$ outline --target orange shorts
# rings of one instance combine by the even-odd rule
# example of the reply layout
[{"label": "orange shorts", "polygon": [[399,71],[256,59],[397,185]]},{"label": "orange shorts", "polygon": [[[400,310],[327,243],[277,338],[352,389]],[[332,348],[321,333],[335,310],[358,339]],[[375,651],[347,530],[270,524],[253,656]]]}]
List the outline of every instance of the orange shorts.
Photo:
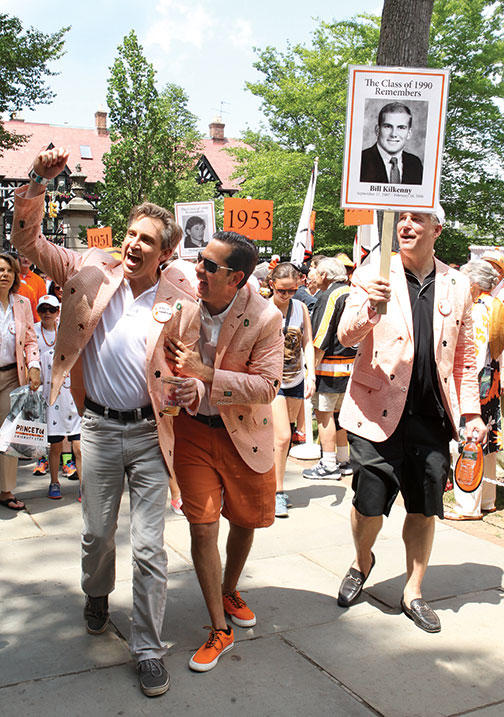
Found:
[{"label": "orange shorts", "polygon": [[190,523],[201,524],[216,522],[221,514],[234,524],[249,529],[270,526],[274,521],[276,484],[274,467],[265,473],[254,472],[241,458],[225,428],[208,427],[182,412],[174,420],[175,445],[174,456],[174,468],[183,503],[181,508]]}]

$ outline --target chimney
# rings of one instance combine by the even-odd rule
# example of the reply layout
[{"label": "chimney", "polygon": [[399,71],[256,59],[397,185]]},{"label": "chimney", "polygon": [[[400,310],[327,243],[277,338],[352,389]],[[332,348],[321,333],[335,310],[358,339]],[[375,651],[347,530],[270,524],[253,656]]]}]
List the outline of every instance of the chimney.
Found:
[{"label": "chimney", "polygon": [[225,126],[223,122],[221,117],[217,116],[212,121],[209,126],[210,138],[215,141],[224,141],[225,138],[224,133],[224,128]]},{"label": "chimney", "polygon": [[107,122],[107,112],[103,110],[98,110],[95,114],[95,125],[98,136],[104,136],[108,135]]}]

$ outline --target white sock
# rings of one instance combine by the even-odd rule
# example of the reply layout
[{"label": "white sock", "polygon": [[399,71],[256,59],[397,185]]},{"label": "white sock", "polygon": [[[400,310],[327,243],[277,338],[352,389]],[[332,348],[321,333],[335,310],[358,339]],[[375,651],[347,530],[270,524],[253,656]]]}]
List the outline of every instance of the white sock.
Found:
[{"label": "white sock", "polygon": [[349,461],[349,449],[348,444],[343,445],[345,446],[337,446],[337,462],[340,463],[345,463]]},{"label": "white sock", "polygon": [[336,452],[334,452],[322,451],[322,462],[326,467],[331,468],[335,468],[336,466]]}]

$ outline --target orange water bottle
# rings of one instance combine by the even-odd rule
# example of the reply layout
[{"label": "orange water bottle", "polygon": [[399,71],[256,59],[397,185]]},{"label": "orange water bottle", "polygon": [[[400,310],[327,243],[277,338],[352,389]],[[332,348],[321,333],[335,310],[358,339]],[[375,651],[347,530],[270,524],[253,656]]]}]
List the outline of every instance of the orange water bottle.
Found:
[{"label": "orange water bottle", "polygon": [[472,437],[463,444],[461,454],[458,459],[455,467],[454,476],[457,486],[464,492],[469,493],[473,492],[480,486],[483,475],[483,451],[481,443],[477,442],[477,431],[474,431]]}]

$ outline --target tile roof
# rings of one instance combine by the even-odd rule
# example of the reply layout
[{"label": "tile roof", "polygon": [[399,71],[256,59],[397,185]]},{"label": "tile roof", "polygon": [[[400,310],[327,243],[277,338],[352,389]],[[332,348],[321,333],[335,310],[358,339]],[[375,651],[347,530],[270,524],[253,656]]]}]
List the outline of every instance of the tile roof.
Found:
[{"label": "tile roof", "polygon": [[[4,180],[21,180],[26,178],[36,153],[52,144],[57,147],[61,146],[68,147],[70,151],[68,166],[73,173],[76,164],[80,164],[88,184],[103,180],[103,172],[102,155],[110,149],[110,139],[108,135],[98,135],[96,129],[83,129],[13,120],[3,122],[6,131],[29,135],[28,141],[18,149],[6,150],[0,160],[0,178],[3,174]],[[223,191],[239,190],[239,180],[229,179],[235,170],[235,159],[224,150],[228,148],[251,148],[241,140],[229,138],[219,139],[206,138],[201,141],[200,150],[212,167],[219,178]],[[81,157],[80,145],[87,145],[91,147],[92,159],[85,159]]]},{"label": "tile roof", "polygon": [[[103,171],[102,156],[110,147],[110,139],[108,135],[98,135],[96,129],[80,129],[63,126],[28,122],[17,120],[10,120],[3,123],[4,128],[10,132],[29,135],[28,141],[18,149],[5,151],[0,160],[0,176],[4,175],[4,180],[25,179],[32,165],[33,159],[37,152],[48,147],[51,143],[57,147],[61,146],[68,147],[70,151],[68,166],[73,173],[76,164],[80,164],[83,172],[86,176],[86,182],[93,183],[103,179]],[[87,145],[91,147],[92,159],[81,159],[80,145]]]},{"label": "tile roof", "polygon": [[231,148],[242,148],[251,149],[251,147],[244,142],[240,140],[228,138],[220,139],[210,139],[203,139],[201,150],[219,178],[224,191],[235,190],[239,189],[240,180],[230,178],[236,168],[234,157],[224,150]]}]

